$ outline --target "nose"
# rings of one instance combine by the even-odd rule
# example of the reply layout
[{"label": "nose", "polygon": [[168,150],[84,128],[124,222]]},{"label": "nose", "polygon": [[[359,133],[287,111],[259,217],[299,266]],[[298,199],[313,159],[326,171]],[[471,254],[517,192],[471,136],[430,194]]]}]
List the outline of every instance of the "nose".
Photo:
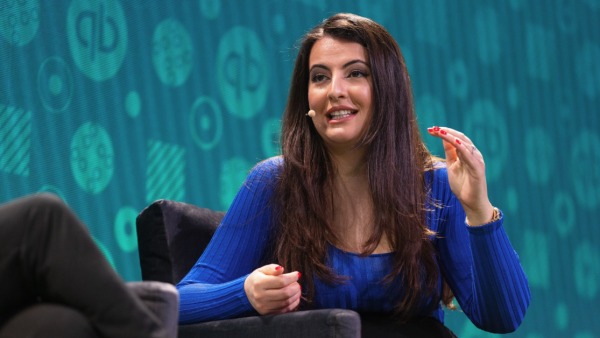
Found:
[{"label": "nose", "polygon": [[343,98],[347,98],[347,92],[346,83],[344,80],[343,76],[339,75],[332,75],[332,80],[331,80],[328,94],[328,98],[332,101],[336,101]]}]

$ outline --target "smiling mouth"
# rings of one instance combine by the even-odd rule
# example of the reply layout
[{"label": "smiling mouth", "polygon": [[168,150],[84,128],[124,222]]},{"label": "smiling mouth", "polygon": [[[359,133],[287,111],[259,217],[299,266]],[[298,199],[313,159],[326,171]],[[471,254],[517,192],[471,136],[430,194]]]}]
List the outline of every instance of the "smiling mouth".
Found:
[{"label": "smiling mouth", "polygon": [[331,120],[336,120],[348,117],[357,113],[359,111],[357,110],[339,110],[326,115]]}]

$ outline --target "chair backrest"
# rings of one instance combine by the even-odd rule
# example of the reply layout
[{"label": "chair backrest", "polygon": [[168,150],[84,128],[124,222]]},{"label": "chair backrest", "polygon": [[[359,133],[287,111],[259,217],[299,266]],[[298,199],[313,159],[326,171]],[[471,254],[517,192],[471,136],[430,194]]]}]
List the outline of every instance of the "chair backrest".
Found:
[{"label": "chair backrest", "polygon": [[151,280],[177,284],[190,270],[204,251],[226,212],[215,211],[180,202],[165,200],[157,200],[141,212],[136,219],[136,224],[141,271],[143,280]]}]

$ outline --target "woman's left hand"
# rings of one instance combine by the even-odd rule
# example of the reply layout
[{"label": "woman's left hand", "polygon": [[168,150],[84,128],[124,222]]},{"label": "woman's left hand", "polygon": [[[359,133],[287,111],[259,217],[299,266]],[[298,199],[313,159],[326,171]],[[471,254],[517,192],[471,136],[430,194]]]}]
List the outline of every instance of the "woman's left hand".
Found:
[{"label": "woman's left hand", "polygon": [[445,127],[433,127],[427,129],[431,135],[442,139],[446,158],[449,183],[452,191],[462,205],[471,225],[475,226],[484,224],[490,221],[493,216],[493,207],[488,199],[487,188],[485,173],[485,164],[482,155],[469,138],[462,133],[453,129]]}]

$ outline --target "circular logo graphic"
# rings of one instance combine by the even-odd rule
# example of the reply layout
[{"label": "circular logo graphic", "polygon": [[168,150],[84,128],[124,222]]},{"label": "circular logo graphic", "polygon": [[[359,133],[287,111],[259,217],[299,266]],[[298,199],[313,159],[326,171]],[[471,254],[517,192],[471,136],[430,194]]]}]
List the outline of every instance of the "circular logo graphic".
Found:
[{"label": "circular logo graphic", "polygon": [[590,300],[594,299],[597,294],[600,282],[600,252],[588,242],[584,242],[575,250],[574,261],[574,276],[577,293],[582,297]]},{"label": "circular logo graphic", "polygon": [[478,100],[473,104],[466,117],[465,128],[465,133],[481,151],[484,157],[486,165],[486,178],[488,182],[492,182],[498,179],[501,175],[507,159],[508,151],[507,142],[508,138],[506,121],[503,116],[492,102],[487,100]]},{"label": "circular logo graphic", "polygon": [[446,126],[446,118],[445,109],[441,101],[432,95],[426,94],[416,99],[416,104],[417,120],[423,135],[427,135],[425,139],[428,148],[431,153],[438,156],[445,157],[445,153],[443,147],[443,143],[441,139],[429,135],[427,128],[434,126]]},{"label": "circular logo graphic", "polygon": [[73,80],[70,68],[60,57],[50,57],[43,62],[38,72],[37,83],[39,95],[45,109],[51,112],[61,112],[68,108],[73,94]]},{"label": "circular logo graphic", "polygon": [[105,129],[94,123],[88,122],[81,126],[76,132],[71,143],[71,168],[76,181],[81,188],[85,191],[93,194],[97,194],[106,188],[112,177],[114,168],[114,155],[112,143],[108,134]]},{"label": "circular logo graphic", "polygon": [[266,120],[263,125],[261,133],[261,143],[263,152],[266,157],[270,157],[279,155],[279,146],[281,134],[280,124],[280,120],[273,118]]},{"label": "circular logo graphic", "polygon": [[454,95],[459,98],[464,99],[467,97],[468,91],[468,78],[467,69],[465,64],[463,60],[458,60],[449,68],[447,78],[449,88]]},{"label": "circular logo graphic", "polygon": [[201,149],[206,150],[212,149],[221,139],[223,131],[223,122],[221,110],[217,102],[209,97],[207,96],[199,97],[194,103],[190,115],[190,122],[191,134],[194,141]]},{"label": "circular logo graphic", "polygon": [[128,115],[133,118],[138,116],[141,110],[141,100],[139,95],[137,91],[130,91],[126,97],[125,104],[125,109]]},{"label": "circular logo graphic", "polygon": [[19,46],[25,45],[33,39],[38,31],[39,23],[39,15],[40,11],[39,4],[39,0],[0,0],[0,34],[10,43]]},{"label": "circular logo graphic", "polygon": [[116,216],[114,228],[115,237],[120,248],[125,252],[130,252],[136,249],[138,245],[137,239],[136,220],[138,213],[134,208],[126,206],[119,210]]},{"label": "circular logo graphic", "polygon": [[234,199],[237,193],[248,175],[248,171],[253,165],[241,157],[235,157],[225,161],[222,165],[219,179],[220,187],[220,192],[219,197],[222,207],[227,210]]},{"label": "circular logo graphic", "polygon": [[124,13],[120,4],[117,0],[73,0],[69,8],[67,18],[67,33],[70,50],[75,63],[84,74],[93,80],[102,81],[114,76],[119,69],[126,53],[127,45],[127,27]]},{"label": "circular logo graphic", "polygon": [[572,199],[570,195],[564,192],[557,192],[554,199],[553,206],[553,217],[558,234],[563,237],[570,233],[573,228],[575,224],[576,216],[575,211],[575,204]]},{"label": "circular logo graphic", "polygon": [[525,140],[525,160],[528,174],[531,181],[538,184],[546,184],[550,178],[552,170],[555,165],[555,148],[551,139],[547,132],[543,129],[538,127],[534,127],[528,131]]},{"label": "circular logo graphic", "polygon": [[253,30],[240,26],[232,27],[224,36],[219,43],[217,58],[217,82],[222,99],[230,113],[242,119],[249,119],[262,109],[266,101],[269,79],[269,73],[267,65],[267,57],[262,43],[257,35]]},{"label": "circular logo graphic", "polygon": [[153,40],[153,59],[154,67],[160,79],[164,84],[176,87],[184,83],[189,76],[192,66],[192,61],[193,47],[191,38],[188,32],[180,22],[174,19],[167,19],[159,24],[154,31]]},{"label": "circular logo graphic", "polygon": [[205,17],[203,18],[210,19],[208,20],[217,18],[220,12],[221,8],[221,0],[200,0],[199,2],[201,14]]},{"label": "circular logo graphic", "polygon": [[591,99],[595,98],[600,90],[600,65],[597,60],[600,60],[600,47],[594,43],[586,42],[577,54],[575,67],[579,85],[582,91]]},{"label": "circular logo graphic", "polygon": [[571,176],[574,184],[575,194],[580,205],[590,208],[594,208],[600,203],[600,165],[600,148],[596,145],[600,144],[600,139],[597,134],[587,131],[583,131],[574,139],[571,151]]}]

